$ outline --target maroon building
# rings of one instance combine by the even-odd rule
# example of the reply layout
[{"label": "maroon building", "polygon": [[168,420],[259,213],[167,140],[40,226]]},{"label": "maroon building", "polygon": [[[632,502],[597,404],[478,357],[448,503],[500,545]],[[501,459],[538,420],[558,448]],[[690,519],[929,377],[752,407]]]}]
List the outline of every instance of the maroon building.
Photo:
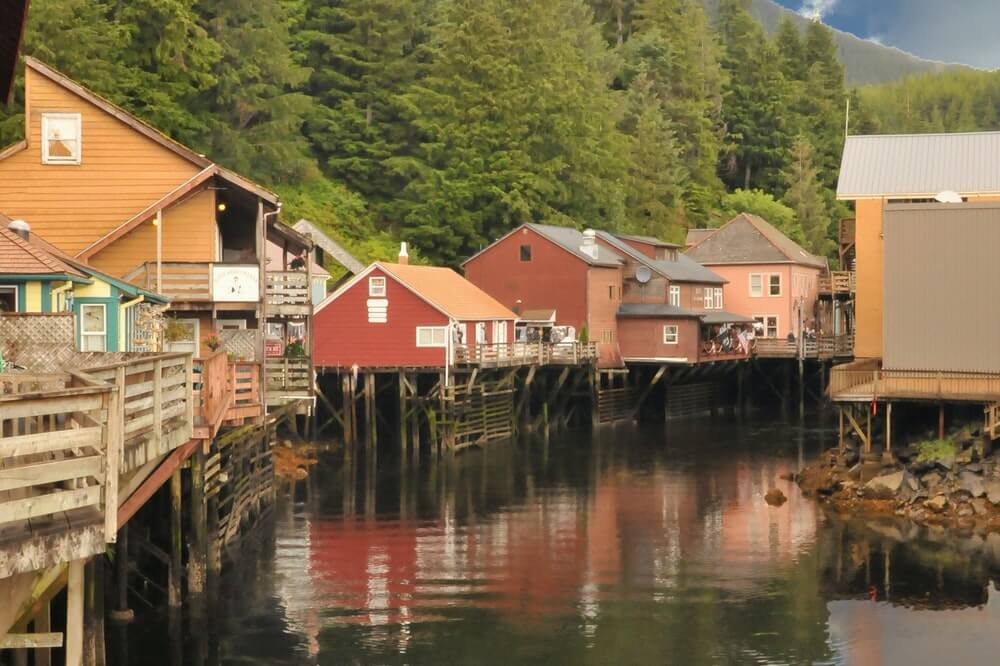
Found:
[{"label": "maroon building", "polygon": [[375,262],[327,298],[317,307],[314,317],[314,360],[317,367],[336,368],[441,368],[454,363],[457,350],[473,343],[481,345],[501,345],[513,339],[515,314],[451,269],[445,268]]}]

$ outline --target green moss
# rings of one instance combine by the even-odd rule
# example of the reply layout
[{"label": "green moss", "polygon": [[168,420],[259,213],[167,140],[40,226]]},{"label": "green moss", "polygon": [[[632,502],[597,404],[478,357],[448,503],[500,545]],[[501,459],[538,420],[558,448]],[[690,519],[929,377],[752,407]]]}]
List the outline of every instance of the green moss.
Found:
[{"label": "green moss", "polygon": [[953,459],[957,453],[957,446],[954,440],[947,439],[937,439],[918,442],[914,445],[918,452],[917,462],[934,462],[944,460]]}]

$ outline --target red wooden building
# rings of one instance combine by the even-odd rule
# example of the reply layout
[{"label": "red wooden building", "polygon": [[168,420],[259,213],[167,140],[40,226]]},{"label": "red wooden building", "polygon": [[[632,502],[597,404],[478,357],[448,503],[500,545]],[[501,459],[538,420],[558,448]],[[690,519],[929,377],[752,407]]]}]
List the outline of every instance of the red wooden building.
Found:
[{"label": "red wooden building", "polygon": [[316,367],[329,368],[442,368],[455,362],[456,350],[473,343],[495,345],[513,341],[516,314],[451,269],[445,268],[376,262],[331,294],[317,307],[314,318],[315,335],[314,350]]}]

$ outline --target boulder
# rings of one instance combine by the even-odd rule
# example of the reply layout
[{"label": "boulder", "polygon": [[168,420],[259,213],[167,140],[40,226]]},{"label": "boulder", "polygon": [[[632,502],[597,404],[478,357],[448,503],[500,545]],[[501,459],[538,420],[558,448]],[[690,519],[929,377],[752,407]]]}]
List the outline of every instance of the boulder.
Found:
[{"label": "boulder", "polygon": [[991,508],[987,500],[981,497],[972,500],[970,504],[976,516],[982,517],[989,514]]},{"label": "boulder", "polygon": [[927,509],[936,512],[940,512],[946,509],[949,503],[946,495],[940,494],[924,502],[923,506]]},{"label": "boulder", "polygon": [[971,472],[978,474],[983,474],[983,465],[979,463],[971,463],[965,466],[965,470]]},{"label": "boulder", "polygon": [[959,475],[958,482],[961,489],[967,492],[973,497],[980,497],[986,494],[986,488],[981,476],[972,472],[966,471],[962,471]]},{"label": "boulder", "polygon": [[973,461],[973,450],[970,448],[962,451],[958,453],[955,457],[955,463],[962,465],[967,465]]},{"label": "boulder", "polygon": [[920,481],[929,488],[935,488],[942,480],[942,475],[936,471],[930,471],[920,477]]},{"label": "boulder", "polygon": [[919,481],[914,477],[910,475],[906,475],[906,481],[911,491],[916,492],[920,491],[921,485]]},{"label": "boulder", "polygon": [[963,503],[957,508],[956,515],[959,517],[969,517],[974,515],[974,511],[972,507],[969,503]]},{"label": "boulder", "polygon": [[777,488],[771,488],[765,495],[764,499],[769,505],[779,507],[785,503],[787,499],[782,491]]},{"label": "boulder", "polygon": [[995,505],[1000,505],[1000,481],[992,481],[986,484],[986,495],[989,501]]},{"label": "boulder", "polygon": [[900,491],[905,479],[906,475],[902,469],[897,471],[875,477],[865,484],[863,491],[865,497],[876,499],[889,499],[895,497]]}]

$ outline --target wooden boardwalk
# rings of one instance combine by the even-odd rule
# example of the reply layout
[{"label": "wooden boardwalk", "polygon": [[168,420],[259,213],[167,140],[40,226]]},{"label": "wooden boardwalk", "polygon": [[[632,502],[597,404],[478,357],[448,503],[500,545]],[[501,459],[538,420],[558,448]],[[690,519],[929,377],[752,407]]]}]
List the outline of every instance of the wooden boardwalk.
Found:
[{"label": "wooden boardwalk", "polygon": [[1000,401],[1000,374],[951,372],[886,370],[879,367],[880,360],[874,359],[834,367],[831,373],[830,386],[830,398],[837,402],[871,402],[876,400],[891,399],[920,401],[990,403]]}]

